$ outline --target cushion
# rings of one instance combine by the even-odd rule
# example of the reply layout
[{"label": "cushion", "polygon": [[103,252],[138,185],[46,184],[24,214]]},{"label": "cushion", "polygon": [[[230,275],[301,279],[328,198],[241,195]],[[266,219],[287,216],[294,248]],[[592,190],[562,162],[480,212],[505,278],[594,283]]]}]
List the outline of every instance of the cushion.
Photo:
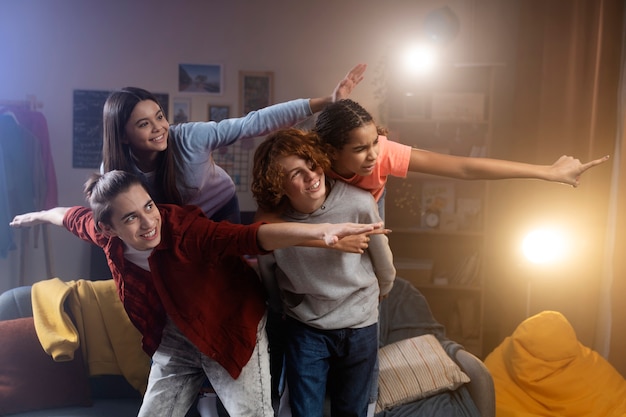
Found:
[{"label": "cushion", "polygon": [[470,381],[470,379],[447,354],[435,336],[428,334],[404,340],[382,347],[379,351],[379,394],[376,408],[376,412],[427,397],[446,390],[453,390]]},{"label": "cushion", "polygon": [[0,295],[0,320],[11,320],[26,317],[30,317],[33,315],[32,310],[32,304],[30,292],[30,286],[23,286],[10,289],[1,294]]},{"label": "cushion", "polygon": [[493,377],[496,394],[496,404],[498,415],[548,415],[559,415],[575,417],[593,417],[622,416],[626,415],[626,381],[616,369],[597,352],[584,345],[578,340],[574,329],[565,316],[561,312],[547,310],[526,319],[488,355],[484,362]]},{"label": "cushion", "polygon": [[92,402],[87,373],[80,349],[77,350],[73,360],[66,362],[55,362],[49,355],[45,353],[36,335],[33,317],[10,320],[0,321],[0,333],[2,340],[0,344],[0,415],[50,408],[69,406],[91,406]]}]

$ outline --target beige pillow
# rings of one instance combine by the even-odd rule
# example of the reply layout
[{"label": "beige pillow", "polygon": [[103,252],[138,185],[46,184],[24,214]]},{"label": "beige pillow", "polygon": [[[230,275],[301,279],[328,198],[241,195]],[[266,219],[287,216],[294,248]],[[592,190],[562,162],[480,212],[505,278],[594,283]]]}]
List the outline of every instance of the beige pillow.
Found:
[{"label": "beige pillow", "polygon": [[434,335],[424,335],[404,340],[385,346],[379,350],[380,373],[379,378],[379,394],[376,409],[376,413],[401,404],[408,403],[447,390],[453,390],[470,381],[470,379],[445,352],[440,343]]}]

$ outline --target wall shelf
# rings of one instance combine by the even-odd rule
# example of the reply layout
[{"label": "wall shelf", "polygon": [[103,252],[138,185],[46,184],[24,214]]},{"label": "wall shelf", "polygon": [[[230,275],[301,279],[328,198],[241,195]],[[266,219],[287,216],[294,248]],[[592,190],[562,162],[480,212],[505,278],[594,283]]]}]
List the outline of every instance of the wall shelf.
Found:
[{"label": "wall shelf", "polygon": [[[386,224],[392,231],[389,238],[399,276],[409,280],[427,298],[435,316],[446,328],[448,337],[462,344],[478,357],[483,357],[484,272],[483,257],[485,241],[484,224],[487,208],[488,181],[461,181],[421,174],[412,173],[406,178],[389,178],[385,200]],[[399,77],[394,77],[388,84],[388,112],[387,116],[390,139],[421,149],[464,156],[488,156],[492,137],[493,72],[496,65],[467,63],[445,69],[426,82],[403,83]]]}]

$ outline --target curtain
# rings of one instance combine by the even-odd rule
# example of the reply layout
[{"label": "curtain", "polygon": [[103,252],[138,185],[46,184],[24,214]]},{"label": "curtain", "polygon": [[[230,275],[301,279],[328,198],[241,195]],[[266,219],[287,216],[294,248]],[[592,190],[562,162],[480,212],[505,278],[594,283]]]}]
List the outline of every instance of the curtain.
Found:
[{"label": "curtain", "polygon": [[[518,275],[527,275],[527,279],[533,279],[532,314],[542,310],[556,310],[562,312],[573,325],[581,342],[607,355],[619,371],[626,376],[626,363],[620,365],[616,348],[623,352],[624,345],[615,345],[620,338],[613,329],[626,328],[626,311],[620,311],[617,290],[626,295],[626,256],[611,258],[607,257],[614,251],[610,231],[626,229],[626,189],[622,188],[618,201],[622,201],[621,207],[616,209],[611,198],[613,165],[620,160],[619,155],[614,155],[618,126],[617,94],[620,76],[624,0],[525,0],[519,2],[519,24],[515,52],[512,110],[513,114],[510,124],[500,130],[499,136],[507,139],[495,146],[498,154],[494,156],[541,164],[550,164],[563,154],[572,155],[584,162],[609,154],[613,156],[611,162],[586,172],[578,189],[545,182],[522,181],[501,183],[494,186],[498,201],[494,206],[492,221],[494,252],[507,246],[506,238],[539,220],[559,222],[571,233],[572,258],[566,265],[547,270],[522,269],[509,258],[493,261],[493,272],[508,293],[500,294],[502,310],[511,309],[515,299],[525,299],[524,291]],[[501,333],[508,335],[525,315],[521,313],[523,302],[518,301],[518,314],[504,313],[491,320],[510,321],[500,324]],[[626,245],[616,232],[615,250]],[[610,212],[616,213],[614,225],[610,223]],[[609,259],[615,259],[615,265],[609,265]]]},{"label": "curtain", "polygon": [[[609,361],[619,370],[621,374],[626,376],[626,358],[624,354],[626,347],[626,304],[623,299],[626,294],[626,244],[626,185],[626,167],[624,163],[626,159],[626,133],[624,129],[626,123],[626,27],[624,27],[620,38],[622,43],[621,78],[619,94],[618,130],[616,136],[614,157],[614,170],[611,199],[611,221],[607,234],[607,240],[612,244],[606,258],[607,271],[606,288],[609,310],[609,318],[606,333],[609,337],[604,337],[602,341],[607,352]],[[622,9],[622,18],[626,11]]]}]

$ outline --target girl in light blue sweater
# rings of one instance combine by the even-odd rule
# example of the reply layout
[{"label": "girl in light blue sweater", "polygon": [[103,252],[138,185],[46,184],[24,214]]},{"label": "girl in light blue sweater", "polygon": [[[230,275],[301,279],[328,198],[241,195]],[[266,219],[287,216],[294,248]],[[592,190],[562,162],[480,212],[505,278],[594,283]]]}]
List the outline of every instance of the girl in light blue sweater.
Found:
[{"label": "girl in light blue sweater", "polygon": [[157,99],[152,93],[140,88],[128,87],[112,93],[105,102],[103,113],[103,158],[102,171],[120,170],[134,172],[147,183],[157,203],[199,205],[208,217],[215,221],[228,220],[239,222],[239,209],[235,184],[227,172],[213,161],[212,152],[244,138],[258,137],[280,128],[291,126],[322,110],[327,104],[349,96],[355,86],[362,80],[366,65],[358,64],[337,85],[331,95],[317,98],[294,100],[250,112],[243,117],[226,119],[219,122],[192,122],[170,125]]}]

